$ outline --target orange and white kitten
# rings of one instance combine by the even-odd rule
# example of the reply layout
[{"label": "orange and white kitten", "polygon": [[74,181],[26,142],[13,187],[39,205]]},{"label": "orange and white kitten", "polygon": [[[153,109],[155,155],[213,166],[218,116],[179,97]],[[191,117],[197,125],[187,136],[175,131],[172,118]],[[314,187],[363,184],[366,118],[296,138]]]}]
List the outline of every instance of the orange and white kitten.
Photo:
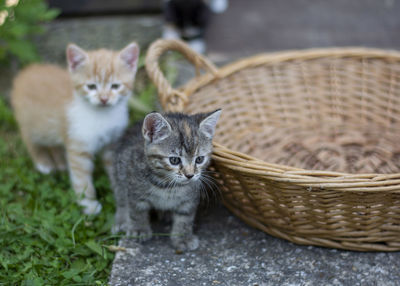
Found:
[{"label": "orange and white kitten", "polygon": [[101,150],[103,162],[108,173],[111,163],[110,153],[107,148],[113,142],[121,135],[128,123],[128,98],[132,94],[133,84],[137,68],[139,49],[136,43],[131,43],[119,52],[102,49],[94,51],[85,51],[72,43],[68,46],[66,52],[69,72],[55,65],[36,64],[28,67],[19,73],[15,79],[11,96],[11,100],[20,129],[24,141],[37,169],[41,172],[47,174],[54,170],[60,170],[69,169],[70,179],[80,205],[84,207],[84,214],[95,214],[101,211],[101,205],[96,199],[96,193],[92,180],[92,174],[94,162],[94,155]]}]

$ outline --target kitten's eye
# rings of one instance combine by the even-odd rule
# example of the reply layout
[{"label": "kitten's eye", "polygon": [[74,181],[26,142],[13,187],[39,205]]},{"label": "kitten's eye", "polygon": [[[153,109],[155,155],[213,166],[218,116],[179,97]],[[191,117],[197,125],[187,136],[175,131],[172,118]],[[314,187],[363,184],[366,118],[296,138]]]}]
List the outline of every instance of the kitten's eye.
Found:
[{"label": "kitten's eye", "polygon": [[95,84],[88,84],[86,85],[89,90],[96,90],[97,89],[97,85]]},{"label": "kitten's eye", "polygon": [[172,165],[177,165],[181,163],[181,159],[178,157],[169,157],[169,160]]},{"label": "kitten's eye", "polygon": [[114,83],[111,85],[111,89],[115,89],[113,90],[119,89],[120,85],[121,84],[116,83]]},{"label": "kitten's eye", "polygon": [[204,156],[198,156],[195,161],[196,164],[200,164],[203,163],[204,159]]}]

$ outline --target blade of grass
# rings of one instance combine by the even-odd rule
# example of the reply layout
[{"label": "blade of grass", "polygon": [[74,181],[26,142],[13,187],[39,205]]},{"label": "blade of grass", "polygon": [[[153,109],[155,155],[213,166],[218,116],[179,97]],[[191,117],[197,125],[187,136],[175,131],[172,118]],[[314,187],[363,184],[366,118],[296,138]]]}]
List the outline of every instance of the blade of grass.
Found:
[{"label": "blade of grass", "polygon": [[82,218],[81,216],[73,226],[71,230],[71,234],[73,246],[75,248],[76,245],[75,240],[75,230],[78,225],[83,221],[84,217],[82,215]]}]

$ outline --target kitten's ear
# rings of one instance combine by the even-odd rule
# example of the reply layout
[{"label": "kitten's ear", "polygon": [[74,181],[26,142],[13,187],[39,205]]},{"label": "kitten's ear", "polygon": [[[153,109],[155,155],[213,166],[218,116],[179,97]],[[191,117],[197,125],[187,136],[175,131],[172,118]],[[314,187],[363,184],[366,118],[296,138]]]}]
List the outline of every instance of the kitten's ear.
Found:
[{"label": "kitten's ear", "polygon": [[200,130],[207,138],[212,139],[214,135],[216,126],[221,113],[221,109],[219,109],[215,111],[208,114],[200,123],[199,128]]},{"label": "kitten's ear", "polygon": [[78,67],[79,67],[87,60],[88,56],[86,52],[75,44],[69,44],[66,50],[66,54],[68,65],[69,70],[72,72],[76,71]]},{"label": "kitten's ear", "polygon": [[171,131],[171,126],[161,114],[154,112],[147,115],[144,120],[142,129],[142,133],[145,140],[151,143],[156,143],[168,137]]},{"label": "kitten's ear", "polygon": [[127,46],[123,49],[121,50],[120,55],[119,53],[121,59],[129,68],[133,73],[135,73],[137,68],[139,56],[139,48],[137,44],[133,42]]}]

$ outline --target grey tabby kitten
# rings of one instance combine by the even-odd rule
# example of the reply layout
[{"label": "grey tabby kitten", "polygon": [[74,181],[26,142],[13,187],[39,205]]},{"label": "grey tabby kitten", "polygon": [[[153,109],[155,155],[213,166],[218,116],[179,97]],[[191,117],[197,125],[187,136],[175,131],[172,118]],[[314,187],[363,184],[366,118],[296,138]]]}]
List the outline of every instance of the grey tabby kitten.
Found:
[{"label": "grey tabby kitten", "polygon": [[114,156],[112,181],[117,207],[113,229],[113,233],[121,231],[136,237],[138,241],[144,241],[151,238],[152,232],[150,224],[149,213],[151,209],[166,211],[171,211],[173,222],[171,236],[173,246],[179,250],[195,250],[199,244],[198,239],[193,233],[193,224],[197,207],[200,199],[200,186],[202,179],[202,173],[209,164],[212,151],[212,140],[221,109],[207,114],[184,115],[180,113],[162,114],[154,112],[147,115],[142,124],[136,124],[129,129],[114,148]]}]

